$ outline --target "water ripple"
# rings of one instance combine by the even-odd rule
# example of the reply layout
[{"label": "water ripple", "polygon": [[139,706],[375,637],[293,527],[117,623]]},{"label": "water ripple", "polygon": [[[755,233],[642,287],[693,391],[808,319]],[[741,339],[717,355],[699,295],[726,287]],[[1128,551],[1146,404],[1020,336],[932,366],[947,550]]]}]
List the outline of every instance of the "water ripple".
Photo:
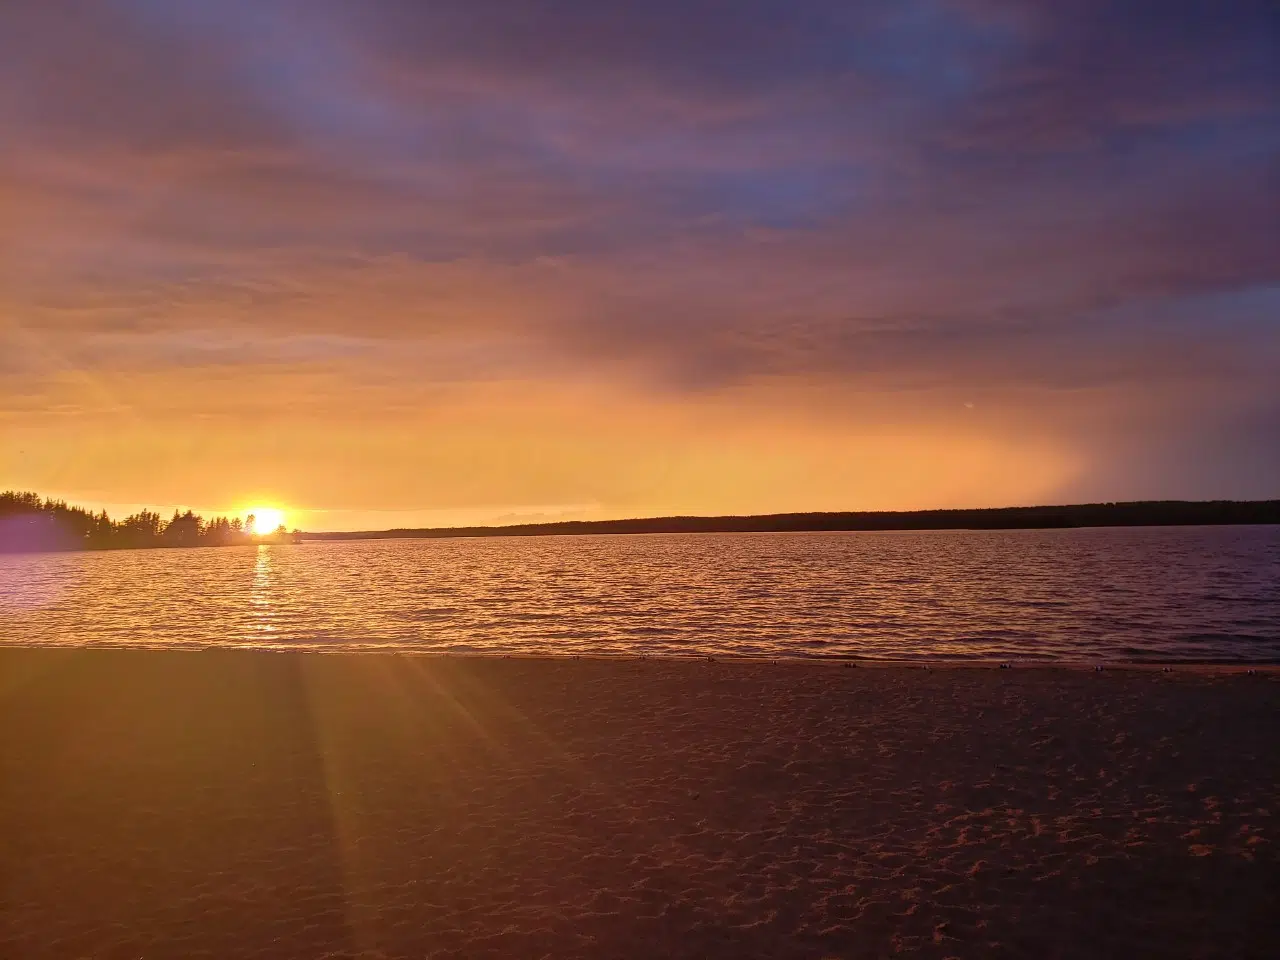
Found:
[{"label": "water ripple", "polygon": [[1041,661],[1280,661],[1280,528],[1270,527],[1025,531],[611,536],[343,542],[211,549],[0,556],[0,644],[379,649],[506,653],[690,654],[899,659],[1021,659]]}]

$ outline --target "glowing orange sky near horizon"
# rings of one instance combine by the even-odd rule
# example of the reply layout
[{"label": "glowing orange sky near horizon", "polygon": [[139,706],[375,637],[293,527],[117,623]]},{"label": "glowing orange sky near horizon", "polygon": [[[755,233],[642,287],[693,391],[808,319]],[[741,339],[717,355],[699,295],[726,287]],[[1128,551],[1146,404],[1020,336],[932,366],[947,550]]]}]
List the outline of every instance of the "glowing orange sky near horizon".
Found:
[{"label": "glowing orange sky near horizon", "polygon": [[155,415],[140,423],[133,406],[49,422],[15,444],[24,471],[0,457],[0,469],[17,483],[122,515],[144,506],[187,506],[207,515],[248,513],[245,503],[274,504],[287,512],[289,525],[312,530],[479,524],[680,514],[720,514],[853,509],[900,509],[1038,502],[1053,498],[1081,468],[1070,450],[1021,436],[961,404],[931,424],[917,421],[907,431],[813,411],[814,398],[748,397],[692,403],[648,397],[597,384],[567,391],[562,385],[525,385],[463,391],[422,414],[409,410],[395,417],[345,404],[318,417],[304,408],[293,419],[285,404],[265,423],[263,410],[244,417],[235,408],[206,416],[203,430],[186,436],[179,413],[171,429],[154,429]]}]

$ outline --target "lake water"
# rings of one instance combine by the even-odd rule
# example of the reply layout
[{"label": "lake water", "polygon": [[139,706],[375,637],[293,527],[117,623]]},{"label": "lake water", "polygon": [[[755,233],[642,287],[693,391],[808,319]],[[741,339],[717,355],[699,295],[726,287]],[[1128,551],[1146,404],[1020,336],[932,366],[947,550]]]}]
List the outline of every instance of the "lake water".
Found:
[{"label": "lake water", "polygon": [[436,652],[745,655],[779,657],[848,656],[888,659],[1005,659],[1063,661],[1280,661],[1280,527],[1200,527],[1036,531],[605,536],[326,542],[251,547],[0,556],[0,644],[348,649],[386,648]]}]

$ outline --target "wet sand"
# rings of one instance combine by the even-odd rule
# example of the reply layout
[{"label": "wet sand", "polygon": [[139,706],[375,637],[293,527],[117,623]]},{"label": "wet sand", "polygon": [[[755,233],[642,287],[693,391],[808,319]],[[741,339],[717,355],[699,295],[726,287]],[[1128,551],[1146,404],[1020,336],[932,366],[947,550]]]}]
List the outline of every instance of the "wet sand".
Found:
[{"label": "wet sand", "polygon": [[1280,676],[1236,672],[872,667],[721,661],[483,659],[213,652],[37,651],[0,649],[0,956],[7,958],[794,957],[1277,957],[1280,947]]}]

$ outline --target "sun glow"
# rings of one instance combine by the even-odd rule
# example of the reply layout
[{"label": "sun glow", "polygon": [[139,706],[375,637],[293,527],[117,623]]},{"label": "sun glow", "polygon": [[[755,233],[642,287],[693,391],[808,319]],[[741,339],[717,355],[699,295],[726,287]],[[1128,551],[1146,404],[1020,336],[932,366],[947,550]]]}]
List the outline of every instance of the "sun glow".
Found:
[{"label": "sun glow", "polygon": [[284,512],[276,508],[259,506],[251,508],[245,511],[247,518],[253,518],[247,525],[248,532],[257,535],[266,535],[275,532],[284,522]]}]

